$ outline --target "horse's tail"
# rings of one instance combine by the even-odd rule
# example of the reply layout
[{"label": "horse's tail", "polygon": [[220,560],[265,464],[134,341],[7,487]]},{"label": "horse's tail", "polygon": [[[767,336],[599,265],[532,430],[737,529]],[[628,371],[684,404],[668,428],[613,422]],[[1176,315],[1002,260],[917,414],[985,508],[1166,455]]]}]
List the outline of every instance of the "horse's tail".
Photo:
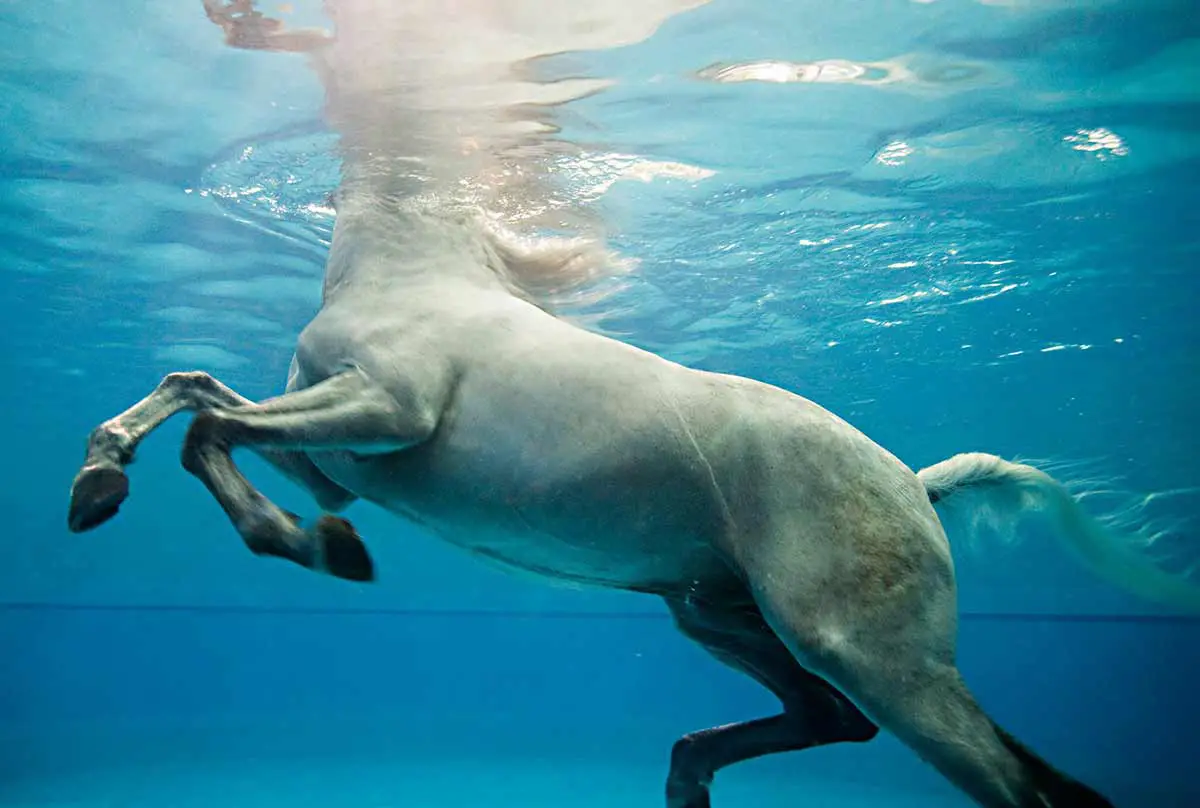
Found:
[{"label": "horse's tail", "polygon": [[1137,546],[1140,533],[1133,531],[1126,534],[1090,516],[1063,484],[1039,469],[984,453],[968,453],[957,455],[917,472],[930,500],[945,516],[956,510],[966,517],[965,522],[975,528],[982,523],[1001,529],[1012,525],[1024,512],[1037,511],[1048,515],[1069,548],[1099,577],[1140,597],[1192,613],[1200,613],[1200,584],[1162,568]]}]

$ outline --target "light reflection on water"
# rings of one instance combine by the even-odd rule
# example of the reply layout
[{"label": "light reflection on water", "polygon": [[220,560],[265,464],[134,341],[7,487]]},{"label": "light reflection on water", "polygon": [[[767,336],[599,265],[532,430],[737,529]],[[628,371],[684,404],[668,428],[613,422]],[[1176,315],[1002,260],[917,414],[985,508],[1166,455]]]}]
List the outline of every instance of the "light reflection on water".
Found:
[{"label": "light reflection on water", "polygon": [[[1127,322],[1077,335],[1008,324],[991,340],[947,336],[945,346],[917,355],[912,346],[961,326],[952,311],[1065,304],[1110,282],[1099,260],[1125,250],[1110,222],[1127,219],[1136,194],[1121,189],[1195,158],[1195,142],[1171,105],[1196,97],[1194,48],[1167,24],[1179,10],[1167,1],[1141,6],[1133,18],[1128,3],[869,3],[851,8],[815,2],[661,0],[594,4],[342,1],[261,7],[290,26],[336,29],[337,41],[321,58],[231,50],[197,9],[152,9],[115,27],[110,16],[76,10],[75,26],[94,32],[95,54],[36,48],[45,65],[27,65],[5,83],[32,120],[9,138],[37,175],[64,164],[97,184],[9,181],[23,216],[7,228],[38,233],[61,271],[77,272],[146,285],[145,312],[129,312],[128,329],[143,316],[165,323],[155,362],[189,356],[213,370],[260,365],[262,345],[283,347],[314,306],[334,212],[328,203],[345,154],[373,153],[372,169],[479,204],[520,227],[599,231],[640,267],[620,293],[597,304],[607,327],[679,359],[732,367],[768,347],[814,357],[834,349],[866,357],[893,348],[903,332],[902,361],[990,363],[1061,343],[1114,351],[1131,332]],[[79,131],[31,145],[27,131],[57,131],[49,122],[98,87],[109,102],[130,108],[117,117],[92,116]],[[8,22],[33,44],[62,23],[52,5],[24,8]],[[13,272],[47,272],[24,251],[7,261]],[[39,71],[58,77],[39,98],[23,78]],[[100,243],[77,225],[86,218],[107,235]],[[1048,237],[1050,223],[1079,237]]]}]

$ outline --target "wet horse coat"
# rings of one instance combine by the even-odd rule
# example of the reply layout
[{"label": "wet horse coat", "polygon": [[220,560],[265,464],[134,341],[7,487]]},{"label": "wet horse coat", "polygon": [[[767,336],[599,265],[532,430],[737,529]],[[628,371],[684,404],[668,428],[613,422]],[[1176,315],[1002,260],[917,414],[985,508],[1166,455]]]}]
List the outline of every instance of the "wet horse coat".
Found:
[{"label": "wet horse coat", "polygon": [[581,255],[571,244],[515,249],[468,212],[380,192],[369,183],[348,180],[341,189],[321,309],[300,335],[285,394],[255,404],[203,373],[170,374],[149,397],[96,429],[72,491],[70,526],[89,530],[113,515],[129,491],[123,469],[146,434],[177,411],[196,412],[183,449],[183,465],[211,491],[251,550],[351,580],[371,580],[375,571],[365,546],[347,521],[327,514],[308,526],[267,499],[238,471],[230,452],[240,446],[256,451],[334,511],[361,497],[472,553],[558,579],[660,595],[684,634],[777,694],[784,707],[781,715],[689,735],[673,751],[666,795],[669,808],[707,807],[711,777],[722,766],[764,754],[871,737],[886,727],[985,807],[1105,806],[1106,799],[1050,767],[995,725],[970,696],[955,666],[956,592],[948,541],[931,503],[1001,493],[1052,512],[1093,568],[1135,591],[1195,607],[1195,590],[1132,555],[1086,516],[1055,481],[1034,469],[987,455],[963,455],[917,474],[851,425],[802,396],[748,378],[697,371],[557,319],[513,288],[525,264],[565,265]]}]

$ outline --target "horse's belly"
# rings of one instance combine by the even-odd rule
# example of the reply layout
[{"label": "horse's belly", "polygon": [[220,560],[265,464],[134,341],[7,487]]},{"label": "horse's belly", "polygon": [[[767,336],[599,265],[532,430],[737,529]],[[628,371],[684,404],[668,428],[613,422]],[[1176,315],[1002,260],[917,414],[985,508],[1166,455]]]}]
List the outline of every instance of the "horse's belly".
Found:
[{"label": "horse's belly", "polygon": [[616,481],[611,474],[569,479],[526,474],[510,465],[502,469],[475,462],[465,469],[419,449],[389,455],[357,456],[347,452],[313,453],[313,461],[330,479],[354,493],[420,525],[445,540],[472,553],[503,564],[556,579],[613,587],[666,591],[725,567],[714,550],[713,529],[704,493],[639,482],[634,471]]},{"label": "horse's belly", "polygon": [[679,589],[682,583],[704,577],[700,571],[703,566],[693,559],[685,563],[680,546],[667,553],[638,551],[633,547],[607,542],[590,545],[563,540],[557,536],[529,533],[517,533],[492,529],[463,529],[463,525],[446,525],[439,533],[452,543],[473,554],[502,565],[557,580],[589,585],[666,593]]}]

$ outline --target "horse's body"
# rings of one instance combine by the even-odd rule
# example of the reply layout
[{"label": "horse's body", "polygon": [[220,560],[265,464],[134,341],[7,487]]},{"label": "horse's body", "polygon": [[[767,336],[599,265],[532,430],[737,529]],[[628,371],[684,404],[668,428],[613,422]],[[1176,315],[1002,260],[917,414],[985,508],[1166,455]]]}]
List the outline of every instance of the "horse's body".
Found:
[{"label": "horse's body", "polygon": [[1095,570],[1137,593],[1194,608],[1200,603],[1192,586],[1149,565],[1088,518],[1058,483],[1035,469],[985,455],[961,455],[917,474],[850,425],[800,396],[747,378],[695,371],[557,319],[513,290],[523,263],[569,263],[577,254],[513,250],[472,217],[400,201],[356,181],[343,186],[321,310],[300,336],[285,395],[261,403],[248,401],[203,373],[170,374],[149,397],[96,429],[72,492],[70,527],[86,530],[113,516],[129,490],[123,470],[141,439],[179,410],[196,411],[182,461],[211,491],[251,549],[354,581],[375,577],[369,554],[348,522],[327,515],[308,527],[267,500],[240,474],[230,455],[235,446],[251,447],[334,511],[359,497],[412,520],[472,553],[558,579],[663,596],[682,633],[780,697],[781,715],[689,735],[675,746],[667,788],[669,808],[704,808],[714,771],[739,760],[840,741],[868,741],[883,725],[983,805],[1008,808],[1086,808],[1110,804],[1095,792],[1056,771],[997,727],[972,699],[955,668],[956,592],[949,546],[934,508],[983,496],[1001,516],[1031,504],[1056,515],[1065,536]]},{"label": "horse's body", "polygon": [[[355,495],[417,520],[453,544],[516,566],[571,580],[682,597],[699,584],[732,576],[748,543],[767,533],[808,537],[813,549],[836,539],[851,513],[860,531],[875,511],[906,512],[925,530],[937,524],[923,487],[905,467],[842,420],[797,395],[747,378],[695,371],[612,339],[579,329],[508,293],[487,265],[486,244],[460,250],[446,231],[464,226],[392,214],[409,239],[446,246],[421,279],[411,269],[405,282],[381,293],[374,283],[349,283],[331,293],[324,308],[300,337],[291,391],[305,389],[352,367],[384,386],[390,396],[426,413],[430,435],[405,451],[364,454],[352,447],[309,455],[325,476]],[[329,262],[337,265],[342,244],[355,229],[342,217]],[[853,492],[854,501],[833,495],[832,486]],[[929,532],[929,540],[944,553],[944,538]],[[895,519],[886,516],[879,533],[892,531]],[[369,248],[354,244],[359,261]],[[397,357],[409,357],[398,375]]]}]

